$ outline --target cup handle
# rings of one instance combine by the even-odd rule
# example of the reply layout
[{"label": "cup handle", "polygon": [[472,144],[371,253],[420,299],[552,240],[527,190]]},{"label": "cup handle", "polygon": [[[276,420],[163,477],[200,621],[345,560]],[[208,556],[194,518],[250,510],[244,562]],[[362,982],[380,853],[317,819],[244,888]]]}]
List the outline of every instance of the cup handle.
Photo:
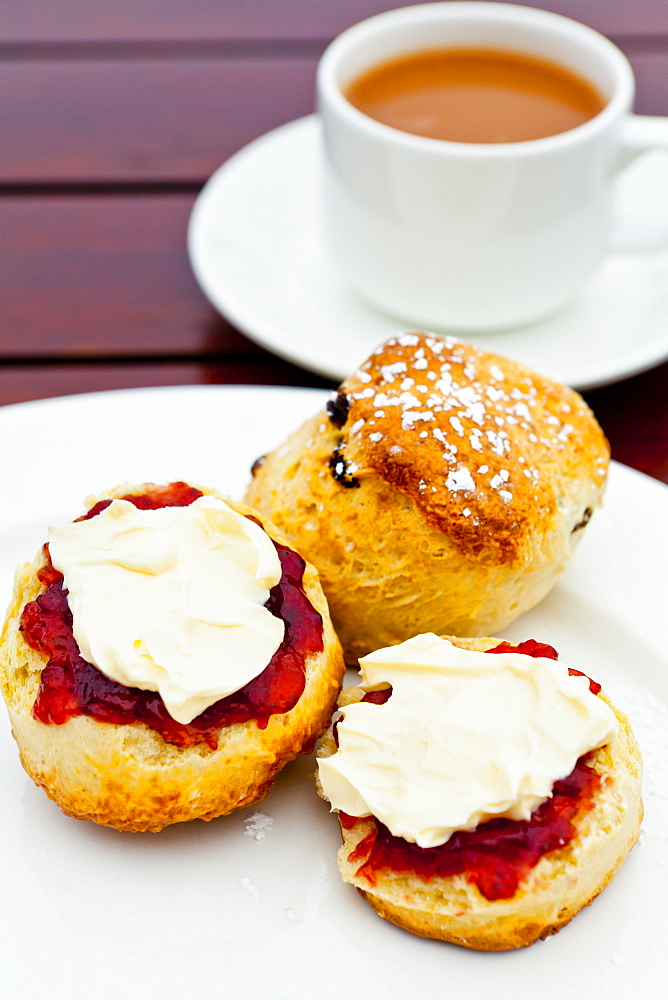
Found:
[{"label": "cup handle", "polygon": [[621,168],[617,178],[614,202],[611,250],[623,253],[652,252],[668,248],[668,117],[630,115],[623,126]]},{"label": "cup handle", "polygon": [[668,149],[668,117],[658,116],[647,116],[630,114],[624,123],[622,134],[622,168],[630,164],[638,155],[659,148]]}]

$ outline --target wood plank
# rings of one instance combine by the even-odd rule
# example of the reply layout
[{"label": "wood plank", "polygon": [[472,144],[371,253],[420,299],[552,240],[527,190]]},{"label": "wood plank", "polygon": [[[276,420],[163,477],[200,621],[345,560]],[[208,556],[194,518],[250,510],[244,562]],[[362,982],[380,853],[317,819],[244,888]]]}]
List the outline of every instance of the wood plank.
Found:
[{"label": "wood plank", "polygon": [[327,381],[302,370],[263,351],[258,351],[257,355],[235,358],[225,362],[205,362],[86,364],[0,365],[0,405],[19,403],[37,399],[88,392],[157,386],[227,384],[273,385],[331,387]]},{"label": "wood plank", "polygon": [[638,113],[650,115],[668,115],[668,45],[663,52],[631,51],[627,53],[636,77],[637,92],[636,109]]},{"label": "wood plank", "polygon": [[[7,95],[0,149],[0,181],[17,184],[75,183],[201,183],[228,157],[251,140],[274,127],[312,111],[314,99],[315,56],[293,60],[279,59],[64,61],[25,61],[0,63],[0,93]],[[648,114],[668,113],[668,53],[638,52],[629,53],[638,78],[637,111]]]},{"label": "wood plank", "polygon": [[[408,6],[421,0],[288,0],[114,0],[108,3],[80,0],[16,0],[3,5],[2,38],[12,43],[128,41],[177,39],[186,42],[205,40],[329,39],[349,25],[367,16],[398,6]],[[584,22],[607,34],[628,37],[668,34],[668,5],[662,0],[544,0],[524,4],[552,10]]]},{"label": "wood plank", "polygon": [[[649,371],[620,383],[595,390],[585,394],[585,398],[593,410],[610,442],[613,458],[663,482],[668,484],[668,362]],[[642,512],[636,512],[636,516],[642,516]]]},{"label": "wood plank", "polygon": [[0,65],[0,94],[5,94],[0,151],[0,180],[6,183],[75,182],[201,182],[236,150],[273,127],[311,112],[314,101],[315,56],[302,59],[155,60],[81,61],[6,61]]},{"label": "wood plank", "polygon": [[3,320],[0,330],[0,354],[1,358],[223,355],[249,350],[249,342],[218,317],[202,295],[189,267],[186,250],[186,228],[195,195],[168,195],[13,198],[0,200],[0,280],[3,286]]}]

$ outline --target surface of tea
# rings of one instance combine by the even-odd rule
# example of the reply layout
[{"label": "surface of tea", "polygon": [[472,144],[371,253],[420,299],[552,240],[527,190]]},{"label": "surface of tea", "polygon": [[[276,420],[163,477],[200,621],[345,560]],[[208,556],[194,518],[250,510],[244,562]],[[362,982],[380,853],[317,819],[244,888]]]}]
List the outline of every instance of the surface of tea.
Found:
[{"label": "surface of tea", "polygon": [[416,53],[378,66],[359,77],[345,91],[345,96],[357,108],[372,118],[403,131],[433,138],[470,143],[505,143],[537,139],[567,131],[591,119],[603,109],[605,101],[593,85],[561,66],[519,53],[487,49],[445,49]]}]

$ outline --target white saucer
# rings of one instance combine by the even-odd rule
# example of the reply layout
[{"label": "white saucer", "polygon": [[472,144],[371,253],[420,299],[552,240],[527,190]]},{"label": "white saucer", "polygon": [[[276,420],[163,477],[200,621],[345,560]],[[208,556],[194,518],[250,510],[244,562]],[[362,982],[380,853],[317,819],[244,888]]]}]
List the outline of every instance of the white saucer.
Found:
[{"label": "white saucer", "polygon": [[[342,284],[322,244],[318,197],[321,155],[320,123],[315,115],[284,125],[250,144],[222,166],[207,182],[193,209],[188,234],[189,255],[196,278],[212,304],[249,337],[280,356],[338,382],[362,362],[374,346],[406,327],[372,310]],[[542,373],[584,391],[646,370],[668,357],[668,250],[642,254],[610,254],[580,299],[557,317],[522,329],[463,338],[526,363]]]}]

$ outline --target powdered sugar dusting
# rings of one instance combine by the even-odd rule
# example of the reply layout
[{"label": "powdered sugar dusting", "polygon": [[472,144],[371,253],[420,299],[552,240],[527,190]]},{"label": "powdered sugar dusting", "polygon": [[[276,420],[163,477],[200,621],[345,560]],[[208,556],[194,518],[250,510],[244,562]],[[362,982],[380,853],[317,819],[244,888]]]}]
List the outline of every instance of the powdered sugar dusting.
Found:
[{"label": "powdered sugar dusting", "polygon": [[[484,504],[495,501],[499,512],[510,509],[520,494],[522,503],[543,503],[555,455],[579,442],[578,420],[587,409],[562,386],[546,392],[543,380],[524,369],[505,374],[498,359],[452,337],[410,333],[391,339],[380,346],[342,388],[349,397],[352,416],[346,443],[357,447],[367,445],[380,461],[394,460],[402,483],[408,483],[415,449],[424,449],[424,472],[411,480],[422,499],[437,492],[462,500],[458,516],[472,523]],[[604,476],[608,467],[604,443],[590,459],[592,474]]]},{"label": "powdered sugar dusting", "polygon": [[265,838],[270,831],[273,824],[273,818],[261,812],[256,812],[244,820],[244,835],[251,836],[258,841]]},{"label": "powdered sugar dusting", "polygon": [[260,892],[259,888],[254,884],[250,878],[245,876],[238,879],[241,885],[253,898],[257,900],[259,898]]},{"label": "powdered sugar dusting", "polygon": [[475,490],[475,483],[468,469],[460,465],[450,473],[446,480],[446,484],[447,488],[453,491],[465,490],[472,492]]}]

